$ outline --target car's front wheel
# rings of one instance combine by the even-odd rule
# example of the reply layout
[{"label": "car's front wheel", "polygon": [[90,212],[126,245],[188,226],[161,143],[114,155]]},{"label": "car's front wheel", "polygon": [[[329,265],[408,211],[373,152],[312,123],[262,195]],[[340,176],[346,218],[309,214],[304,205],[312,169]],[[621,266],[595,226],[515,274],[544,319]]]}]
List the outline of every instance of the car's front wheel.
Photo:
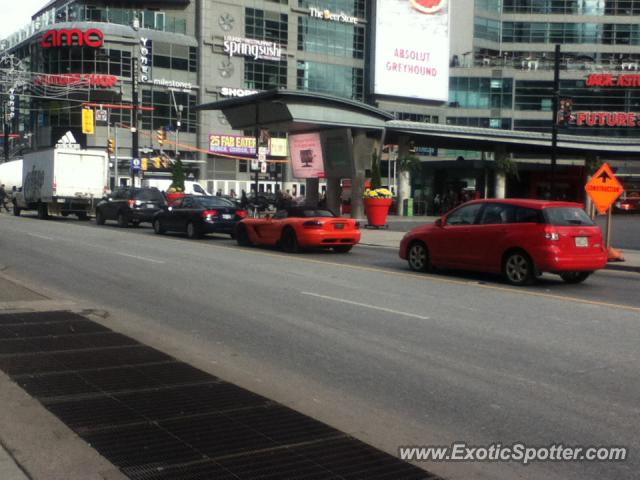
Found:
[{"label": "car's front wheel", "polygon": [[189,222],[186,227],[187,237],[190,239],[196,239],[201,237],[201,233],[200,230],[197,225],[193,222]]},{"label": "car's front wheel", "polygon": [[564,272],[559,275],[563,281],[569,284],[577,284],[582,282],[586,280],[593,272],[589,271],[576,271],[572,272]]},{"label": "car's front wheel", "polygon": [[155,233],[161,235],[159,234],[163,234],[166,232],[165,228],[162,224],[160,220],[161,219],[155,219],[153,222],[153,228]]},{"label": "car's front wheel", "polygon": [[429,253],[427,248],[425,244],[419,241],[416,241],[411,244],[408,251],[407,258],[408,264],[411,270],[419,272],[424,272],[429,271],[430,267],[430,262]]},{"label": "car's front wheel", "polygon": [[96,224],[99,225],[104,225],[105,223],[105,219],[104,215],[101,210],[96,210],[96,216],[95,214]]},{"label": "car's front wheel", "polygon": [[124,213],[120,212],[117,216],[117,223],[118,227],[123,228],[127,228],[129,223]]},{"label": "car's front wheel", "polygon": [[536,277],[533,263],[529,256],[524,252],[519,250],[517,251],[513,251],[507,254],[504,260],[503,267],[503,273],[507,281],[511,284],[517,286],[527,285],[533,283]]}]

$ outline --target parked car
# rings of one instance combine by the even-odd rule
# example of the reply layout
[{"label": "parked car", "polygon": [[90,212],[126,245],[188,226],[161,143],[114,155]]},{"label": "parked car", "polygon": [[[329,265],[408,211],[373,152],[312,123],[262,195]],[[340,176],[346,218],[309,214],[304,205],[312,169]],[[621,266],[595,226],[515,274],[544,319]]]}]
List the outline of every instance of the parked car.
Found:
[{"label": "parked car", "polygon": [[280,246],[285,252],[294,253],[303,248],[330,248],[339,253],[347,253],[360,241],[361,235],[358,222],[352,219],[336,217],[331,211],[301,206],[278,210],[273,216],[269,215],[264,218],[247,218],[238,223],[236,230],[236,237],[238,244],[242,246],[262,245]]},{"label": "parked car", "polygon": [[593,271],[603,268],[607,262],[607,254],[600,229],[577,203],[510,199],[502,200],[492,199],[471,201],[449,212],[432,224],[415,228],[403,237],[400,247],[400,257],[407,260],[410,268],[416,271],[426,271],[434,267],[502,273],[508,282],[514,285],[524,285],[532,283],[543,271],[558,274],[566,283],[578,283],[584,281]]},{"label": "parked car", "polygon": [[196,238],[208,233],[222,233],[234,236],[234,229],[237,222],[247,216],[247,211],[238,207],[233,203],[225,198],[213,196],[186,196],[175,200],[170,206],[164,208],[156,213],[153,220],[154,231],[158,234],[169,232],[185,232],[189,238]]},{"label": "parked car", "polygon": [[126,228],[130,224],[137,225],[144,222],[151,223],[155,214],[163,208],[166,204],[165,198],[157,188],[153,187],[149,188],[125,187],[115,189],[110,196],[106,196],[96,207],[96,223],[103,226],[107,220],[115,220],[120,228]]}]

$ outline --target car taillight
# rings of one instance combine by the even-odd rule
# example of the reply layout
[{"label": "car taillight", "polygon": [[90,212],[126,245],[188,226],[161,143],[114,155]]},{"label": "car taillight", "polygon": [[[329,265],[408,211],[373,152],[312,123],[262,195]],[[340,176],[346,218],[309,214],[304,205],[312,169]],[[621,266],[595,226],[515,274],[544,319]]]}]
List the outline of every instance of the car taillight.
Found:
[{"label": "car taillight", "polygon": [[130,208],[132,208],[136,205],[136,201],[134,200],[128,200],[128,204]]},{"label": "car taillight", "polygon": [[311,220],[313,221],[307,221],[303,223],[303,227],[307,229],[320,229],[323,227],[323,223],[319,221],[315,220]]},{"label": "car taillight", "polygon": [[202,218],[206,219],[204,220],[209,220],[214,217],[218,216],[219,212],[216,210],[205,210],[202,214]]},{"label": "car taillight", "polygon": [[245,210],[238,210],[237,209],[236,214],[239,218],[245,218],[248,216],[248,212]]},{"label": "car taillight", "polygon": [[558,232],[554,230],[550,229],[545,229],[544,236],[545,239],[552,241],[558,241],[560,237]]}]

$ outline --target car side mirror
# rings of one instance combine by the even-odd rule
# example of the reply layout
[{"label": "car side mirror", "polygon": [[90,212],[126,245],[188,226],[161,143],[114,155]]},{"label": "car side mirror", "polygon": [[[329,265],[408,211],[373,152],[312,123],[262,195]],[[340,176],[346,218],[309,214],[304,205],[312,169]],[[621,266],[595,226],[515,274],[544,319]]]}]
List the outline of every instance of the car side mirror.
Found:
[{"label": "car side mirror", "polygon": [[443,219],[441,218],[437,218],[439,219],[435,220],[434,224],[439,227],[442,227],[443,225]]}]

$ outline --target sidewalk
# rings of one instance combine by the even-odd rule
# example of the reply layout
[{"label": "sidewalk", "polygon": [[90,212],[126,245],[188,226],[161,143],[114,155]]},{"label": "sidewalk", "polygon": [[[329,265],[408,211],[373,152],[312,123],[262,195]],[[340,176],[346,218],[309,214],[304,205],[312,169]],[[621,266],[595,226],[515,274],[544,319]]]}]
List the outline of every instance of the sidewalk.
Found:
[{"label": "sidewalk", "polygon": [[[388,225],[395,230],[383,229],[375,229],[361,228],[362,235],[360,244],[366,246],[389,248],[398,250],[400,242],[405,233],[415,226],[434,222],[438,217],[408,217],[388,216]],[[612,262],[607,265],[607,269],[628,271],[640,273],[640,250],[622,249],[622,253],[625,259],[625,262]]]},{"label": "sidewalk", "polygon": [[27,476],[20,468],[15,462],[11,456],[4,448],[0,443],[0,479],[5,480],[29,480]]}]

